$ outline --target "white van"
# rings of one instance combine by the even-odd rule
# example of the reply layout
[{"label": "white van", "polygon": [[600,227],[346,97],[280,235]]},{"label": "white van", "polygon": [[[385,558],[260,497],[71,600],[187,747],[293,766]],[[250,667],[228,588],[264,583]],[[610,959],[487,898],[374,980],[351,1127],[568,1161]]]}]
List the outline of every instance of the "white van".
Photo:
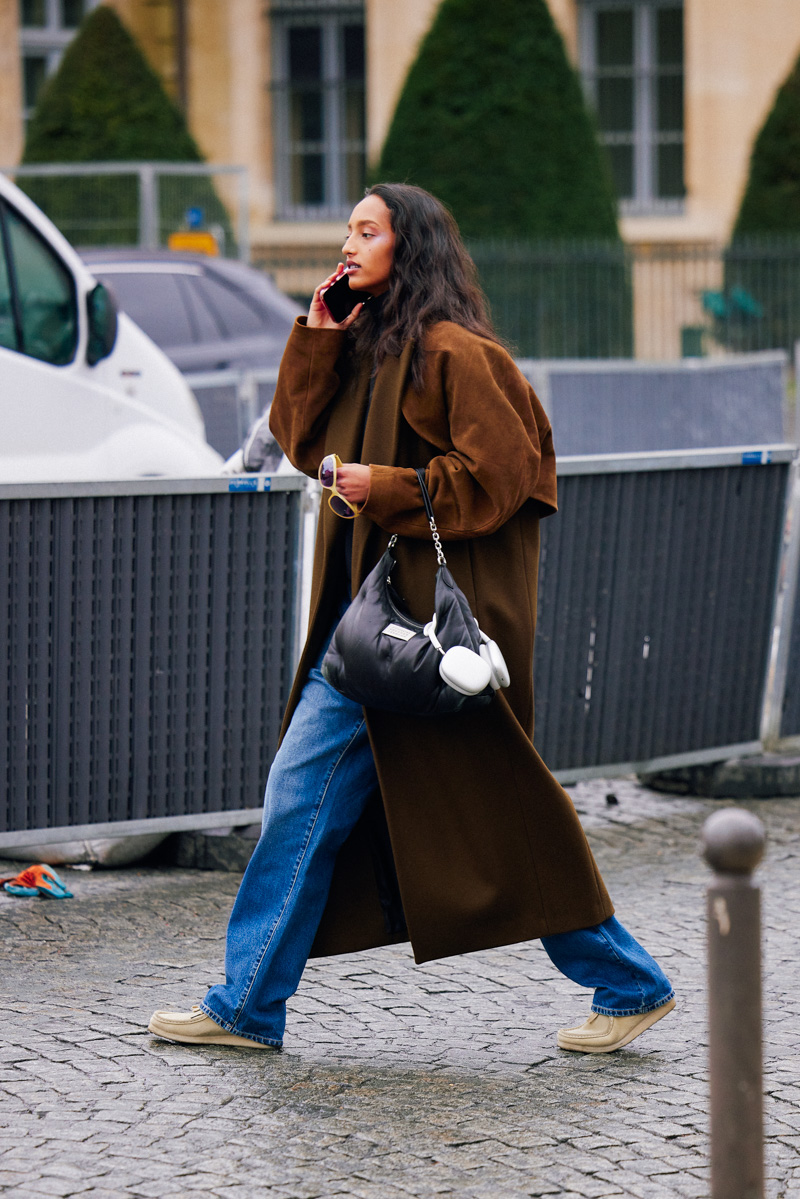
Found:
[{"label": "white van", "polygon": [[112,295],[92,275],[54,225],[16,186],[0,173],[0,482],[79,481],[104,480],[145,476],[206,477],[219,474],[223,458],[207,444],[200,410],[184,379],[167,357],[124,313],[118,313]]}]

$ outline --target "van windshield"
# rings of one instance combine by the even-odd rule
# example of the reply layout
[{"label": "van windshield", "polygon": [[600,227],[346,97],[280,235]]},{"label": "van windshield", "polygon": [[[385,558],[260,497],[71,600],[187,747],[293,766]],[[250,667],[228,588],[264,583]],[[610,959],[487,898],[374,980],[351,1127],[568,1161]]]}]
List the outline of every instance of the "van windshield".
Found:
[{"label": "van windshield", "polygon": [[[12,269],[9,273],[13,289],[12,309],[16,345],[10,346],[30,356],[55,365],[64,365],[74,359],[78,338],[78,314],[73,280],[67,268],[37,233],[12,209],[4,204],[3,211]],[[0,282],[0,329],[3,325],[2,298],[2,282]],[[0,344],[8,345],[4,337]]]}]

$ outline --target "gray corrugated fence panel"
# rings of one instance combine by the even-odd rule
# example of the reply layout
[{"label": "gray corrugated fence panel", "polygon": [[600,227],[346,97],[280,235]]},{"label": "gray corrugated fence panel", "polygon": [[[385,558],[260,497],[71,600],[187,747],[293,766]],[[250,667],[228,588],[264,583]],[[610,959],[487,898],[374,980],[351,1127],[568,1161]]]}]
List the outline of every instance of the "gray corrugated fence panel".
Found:
[{"label": "gray corrugated fence panel", "polygon": [[[655,451],[762,444],[783,441],[788,356],[781,350],[717,359],[691,359],[661,363],[626,360],[549,360],[517,359],[517,364],[536,390],[551,419],[558,456]],[[278,374],[276,368],[250,371],[232,370],[186,375],[203,413],[208,441],[227,458],[241,445],[254,419],[270,406]]]},{"label": "gray corrugated fence panel", "polygon": [[[0,718],[0,744],[6,811],[0,810],[0,843],[17,843],[27,829],[40,839],[55,829],[140,831],[148,820],[156,828],[249,822],[260,799],[294,666],[304,479],[260,476],[216,479],[0,486],[0,623],[8,648]],[[559,464],[561,512],[543,523],[536,660],[537,746],[551,768],[568,778],[678,759],[702,761],[757,743],[791,446],[563,458]]]},{"label": "gray corrugated fence panel", "polygon": [[599,463],[571,461],[559,479],[560,515],[543,522],[535,667],[536,695],[536,745],[549,767],[568,776],[689,754],[702,757],[707,750],[757,743],[791,447],[751,453],[743,465],[741,452],[697,454],[670,470],[668,455],[647,456],[623,458],[617,471],[607,459]]},{"label": "gray corrugated fence panel", "polygon": [[546,361],[520,360],[518,364],[534,386],[551,419],[557,453],[570,455],[635,452],[778,442],[784,438],[784,413],[788,356],[780,350],[763,353],[709,360],[689,359],[677,362],[651,363],[624,360],[604,361]]},{"label": "gray corrugated fence panel", "polygon": [[105,825],[116,822],[200,816],[253,809],[260,800],[294,669],[299,539],[304,499],[302,479],[248,479],[0,487],[0,623],[7,648],[0,728],[4,802],[0,807],[0,832]]}]

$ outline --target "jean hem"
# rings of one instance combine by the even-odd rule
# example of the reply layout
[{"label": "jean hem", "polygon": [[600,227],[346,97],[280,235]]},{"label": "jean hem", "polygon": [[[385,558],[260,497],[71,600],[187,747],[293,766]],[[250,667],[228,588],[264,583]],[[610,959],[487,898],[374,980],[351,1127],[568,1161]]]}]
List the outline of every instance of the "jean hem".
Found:
[{"label": "jean hem", "polygon": [[665,996],[645,1006],[636,1008],[614,1009],[597,1005],[593,1003],[591,1007],[592,1012],[605,1015],[612,1017],[624,1017],[638,1015],[643,1015],[653,1011],[667,1003],[676,995],[672,988]]},{"label": "jean hem", "polygon": [[284,1044],[281,1040],[264,1036],[237,1028],[235,1022],[226,1021],[204,1002],[199,1005],[204,1013],[227,1032],[280,1050]]}]

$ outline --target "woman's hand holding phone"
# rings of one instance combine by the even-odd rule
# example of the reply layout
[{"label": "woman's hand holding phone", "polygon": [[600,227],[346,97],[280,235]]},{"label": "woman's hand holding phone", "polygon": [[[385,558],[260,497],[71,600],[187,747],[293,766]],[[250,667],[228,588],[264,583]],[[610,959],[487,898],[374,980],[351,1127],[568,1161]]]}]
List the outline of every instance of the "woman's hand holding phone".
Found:
[{"label": "woman's hand holding phone", "polygon": [[308,327],[344,330],[348,328],[357,318],[364,304],[359,302],[351,313],[341,323],[337,323],[331,316],[320,294],[345,275],[345,269],[344,264],[340,263],[336,271],[320,283],[314,292],[309,310],[307,321]]}]

